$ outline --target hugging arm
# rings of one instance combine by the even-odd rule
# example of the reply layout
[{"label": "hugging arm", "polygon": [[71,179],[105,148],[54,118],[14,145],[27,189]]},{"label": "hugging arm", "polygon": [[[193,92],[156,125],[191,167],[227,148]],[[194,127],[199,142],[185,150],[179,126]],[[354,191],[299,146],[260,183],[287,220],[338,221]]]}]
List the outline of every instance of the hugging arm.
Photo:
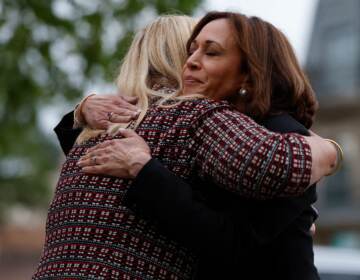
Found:
[{"label": "hugging arm", "polygon": [[[269,199],[277,197],[286,197],[297,196],[305,192],[308,187],[325,175],[331,172],[331,166],[336,160],[336,151],[333,146],[320,138],[306,137],[290,133],[281,134],[270,132],[246,116],[234,110],[226,108],[215,110],[210,110],[194,124],[194,135],[192,145],[195,161],[195,168],[201,178],[211,181],[228,190],[246,197],[260,199]],[[327,151],[321,152],[321,145],[325,146]]]}]

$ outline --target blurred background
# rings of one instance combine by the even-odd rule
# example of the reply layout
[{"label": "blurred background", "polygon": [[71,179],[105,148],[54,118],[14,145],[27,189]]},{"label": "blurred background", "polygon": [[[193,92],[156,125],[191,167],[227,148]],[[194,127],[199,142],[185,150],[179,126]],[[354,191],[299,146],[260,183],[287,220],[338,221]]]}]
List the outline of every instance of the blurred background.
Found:
[{"label": "blurred background", "polygon": [[[259,16],[271,22],[285,33],[293,45],[302,65],[308,74],[320,101],[320,108],[314,128],[320,135],[337,140],[344,147],[345,161],[342,170],[335,175],[323,180],[318,188],[319,200],[316,206],[320,212],[315,239],[317,246],[319,270],[324,269],[324,279],[360,279],[360,71],[360,0],[271,0],[234,0],[147,0],[0,0],[0,243],[0,279],[13,280],[29,279],[39,258],[44,238],[46,210],[52,195],[63,157],[55,136],[52,130],[63,114],[69,112],[82,97],[94,91],[105,93],[114,92],[113,80],[122,57],[126,51],[132,38],[133,31],[145,25],[159,14],[170,13],[183,13],[200,17],[208,10],[231,10]],[[331,256],[346,265],[332,264]],[[337,266],[341,267],[337,275],[330,276]]]}]

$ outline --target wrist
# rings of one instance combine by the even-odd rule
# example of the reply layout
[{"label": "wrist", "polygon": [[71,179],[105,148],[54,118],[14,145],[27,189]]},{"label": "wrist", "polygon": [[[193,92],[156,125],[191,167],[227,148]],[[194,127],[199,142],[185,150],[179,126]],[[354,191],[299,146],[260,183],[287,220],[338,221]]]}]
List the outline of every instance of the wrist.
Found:
[{"label": "wrist", "polygon": [[73,128],[78,128],[82,127],[86,125],[86,119],[84,118],[82,110],[84,105],[88,98],[92,97],[93,96],[97,94],[90,94],[81,100],[80,103],[76,105],[74,112],[74,124]]},{"label": "wrist", "polygon": [[341,168],[344,156],[343,151],[340,145],[335,141],[331,139],[323,139],[328,142],[328,144],[332,147],[333,155],[335,149],[335,160],[331,161],[334,162],[331,164],[331,168],[330,172],[325,176],[329,176],[334,174]]},{"label": "wrist", "polygon": [[151,155],[147,153],[141,153],[134,157],[129,167],[129,175],[131,178],[135,178],[141,170],[146,164],[148,162],[151,160]]}]

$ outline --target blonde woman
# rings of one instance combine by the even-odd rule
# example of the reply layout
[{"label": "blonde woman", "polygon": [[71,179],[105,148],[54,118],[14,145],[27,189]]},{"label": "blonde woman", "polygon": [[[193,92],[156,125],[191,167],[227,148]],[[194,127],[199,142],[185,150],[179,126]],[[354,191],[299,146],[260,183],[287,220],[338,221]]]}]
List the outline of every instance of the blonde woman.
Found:
[{"label": "blonde woman", "polygon": [[[167,166],[171,171],[185,179],[190,179],[194,173],[211,180],[225,190],[250,197],[264,198],[299,195],[322,176],[331,172],[336,159],[336,151],[333,146],[317,137],[304,137],[293,134],[277,134],[268,131],[237,111],[226,102],[212,101],[206,98],[208,89],[213,99],[227,98],[239,90],[241,73],[239,64],[240,58],[235,42],[231,40],[231,28],[226,20],[219,22],[208,31],[209,38],[217,39],[231,55],[223,57],[218,65],[225,84],[218,84],[219,89],[211,88],[211,84],[217,76],[209,75],[207,81],[188,76],[183,77],[185,84],[183,92],[174,90],[181,82],[174,76],[167,76],[158,65],[165,62],[156,60],[163,53],[167,62],[175,68],[174,60],[181,60],[177,52],[169,51],[168,35],[179,31],[179,25],[158,20],[151,24],[157,30],[163,25],[162,32],[168,32],[160,46],[154,47],[158,39],[147,36],[148,27],[136,45],[132,45],[124,62],[133,57],[131,53],[153,49],[159,53],[153,57],[148,52],[148,68],[133,72],[147,89],[146,95],[134,88],[129,94],[138,98],[142,113],[137,123],[132,124],[149,145],[152,154]],[[107,279],[190,279],[194,277],[196,262],[192,252],[161,232],[156,224],[142,218],[141,214],[136,214],[124,205],[124,198],[131,183],[128,179],[110,176],[85,174],[77,163],[90,147],[103,143],[102,147],[84,161],[100,166],[116,154],[109,144],[123,137],[113,134],[118,128],[113,128],[107,133],[101,133],[89,139],[85,138],[72,148],[63,167],[54,199],[49,211],[45,249],[35,279],[54,277],[67,277]],[[199,91],[193,86],[208,83],[204,91]],[[196,64],[188,60],[185,69],[192,69]],[[213,31],[217,29],[224,31],[222,35]],[[287,188],[278,188],[285,184]],[[137,64],[129,65],[138,68]]]}]

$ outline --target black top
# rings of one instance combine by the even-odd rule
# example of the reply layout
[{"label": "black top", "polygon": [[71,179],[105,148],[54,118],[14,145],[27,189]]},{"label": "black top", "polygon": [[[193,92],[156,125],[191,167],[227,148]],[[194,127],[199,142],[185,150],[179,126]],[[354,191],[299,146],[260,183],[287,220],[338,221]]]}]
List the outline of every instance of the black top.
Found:
[{"label": "black top", "polygon": [[60,122],[54,129],[55,132],[59,140],[60,144],[61,147],[65,155],[67,155],[71,149],[80,133],[81,133],[82,129],[73,129],[74,121],[74,112],[72,111],[65,115]]},{"label": "black top", "polygon": [[[313,249],[312,238],[309,232],[311,225],[318,215],[311,205],[316,201],[316,191],[315,186],[310,187],[301,197],[260,201],[242,198],[226,191],[209,182],[200,181],[195,175],[191,182],[186,182],[176,176],[154,158],[144,166],[133,183],[127,194],[126,201],[129,207],[145,218],[155,220],[160,228],[167,234],[195,250],[200,257],[198,271],[196,279],[282,279],[286,280],[297,279],[319,279],[316,269],[313,263]],[[278,132],[294,132],[308,136],[308,131],[299,123],[287,114],[270,117],[262,124],[269,129]],[[70,112],[63,119],[55,129],[63,151],[67,154],[81,130],[72,130],[73,116]]]}]

